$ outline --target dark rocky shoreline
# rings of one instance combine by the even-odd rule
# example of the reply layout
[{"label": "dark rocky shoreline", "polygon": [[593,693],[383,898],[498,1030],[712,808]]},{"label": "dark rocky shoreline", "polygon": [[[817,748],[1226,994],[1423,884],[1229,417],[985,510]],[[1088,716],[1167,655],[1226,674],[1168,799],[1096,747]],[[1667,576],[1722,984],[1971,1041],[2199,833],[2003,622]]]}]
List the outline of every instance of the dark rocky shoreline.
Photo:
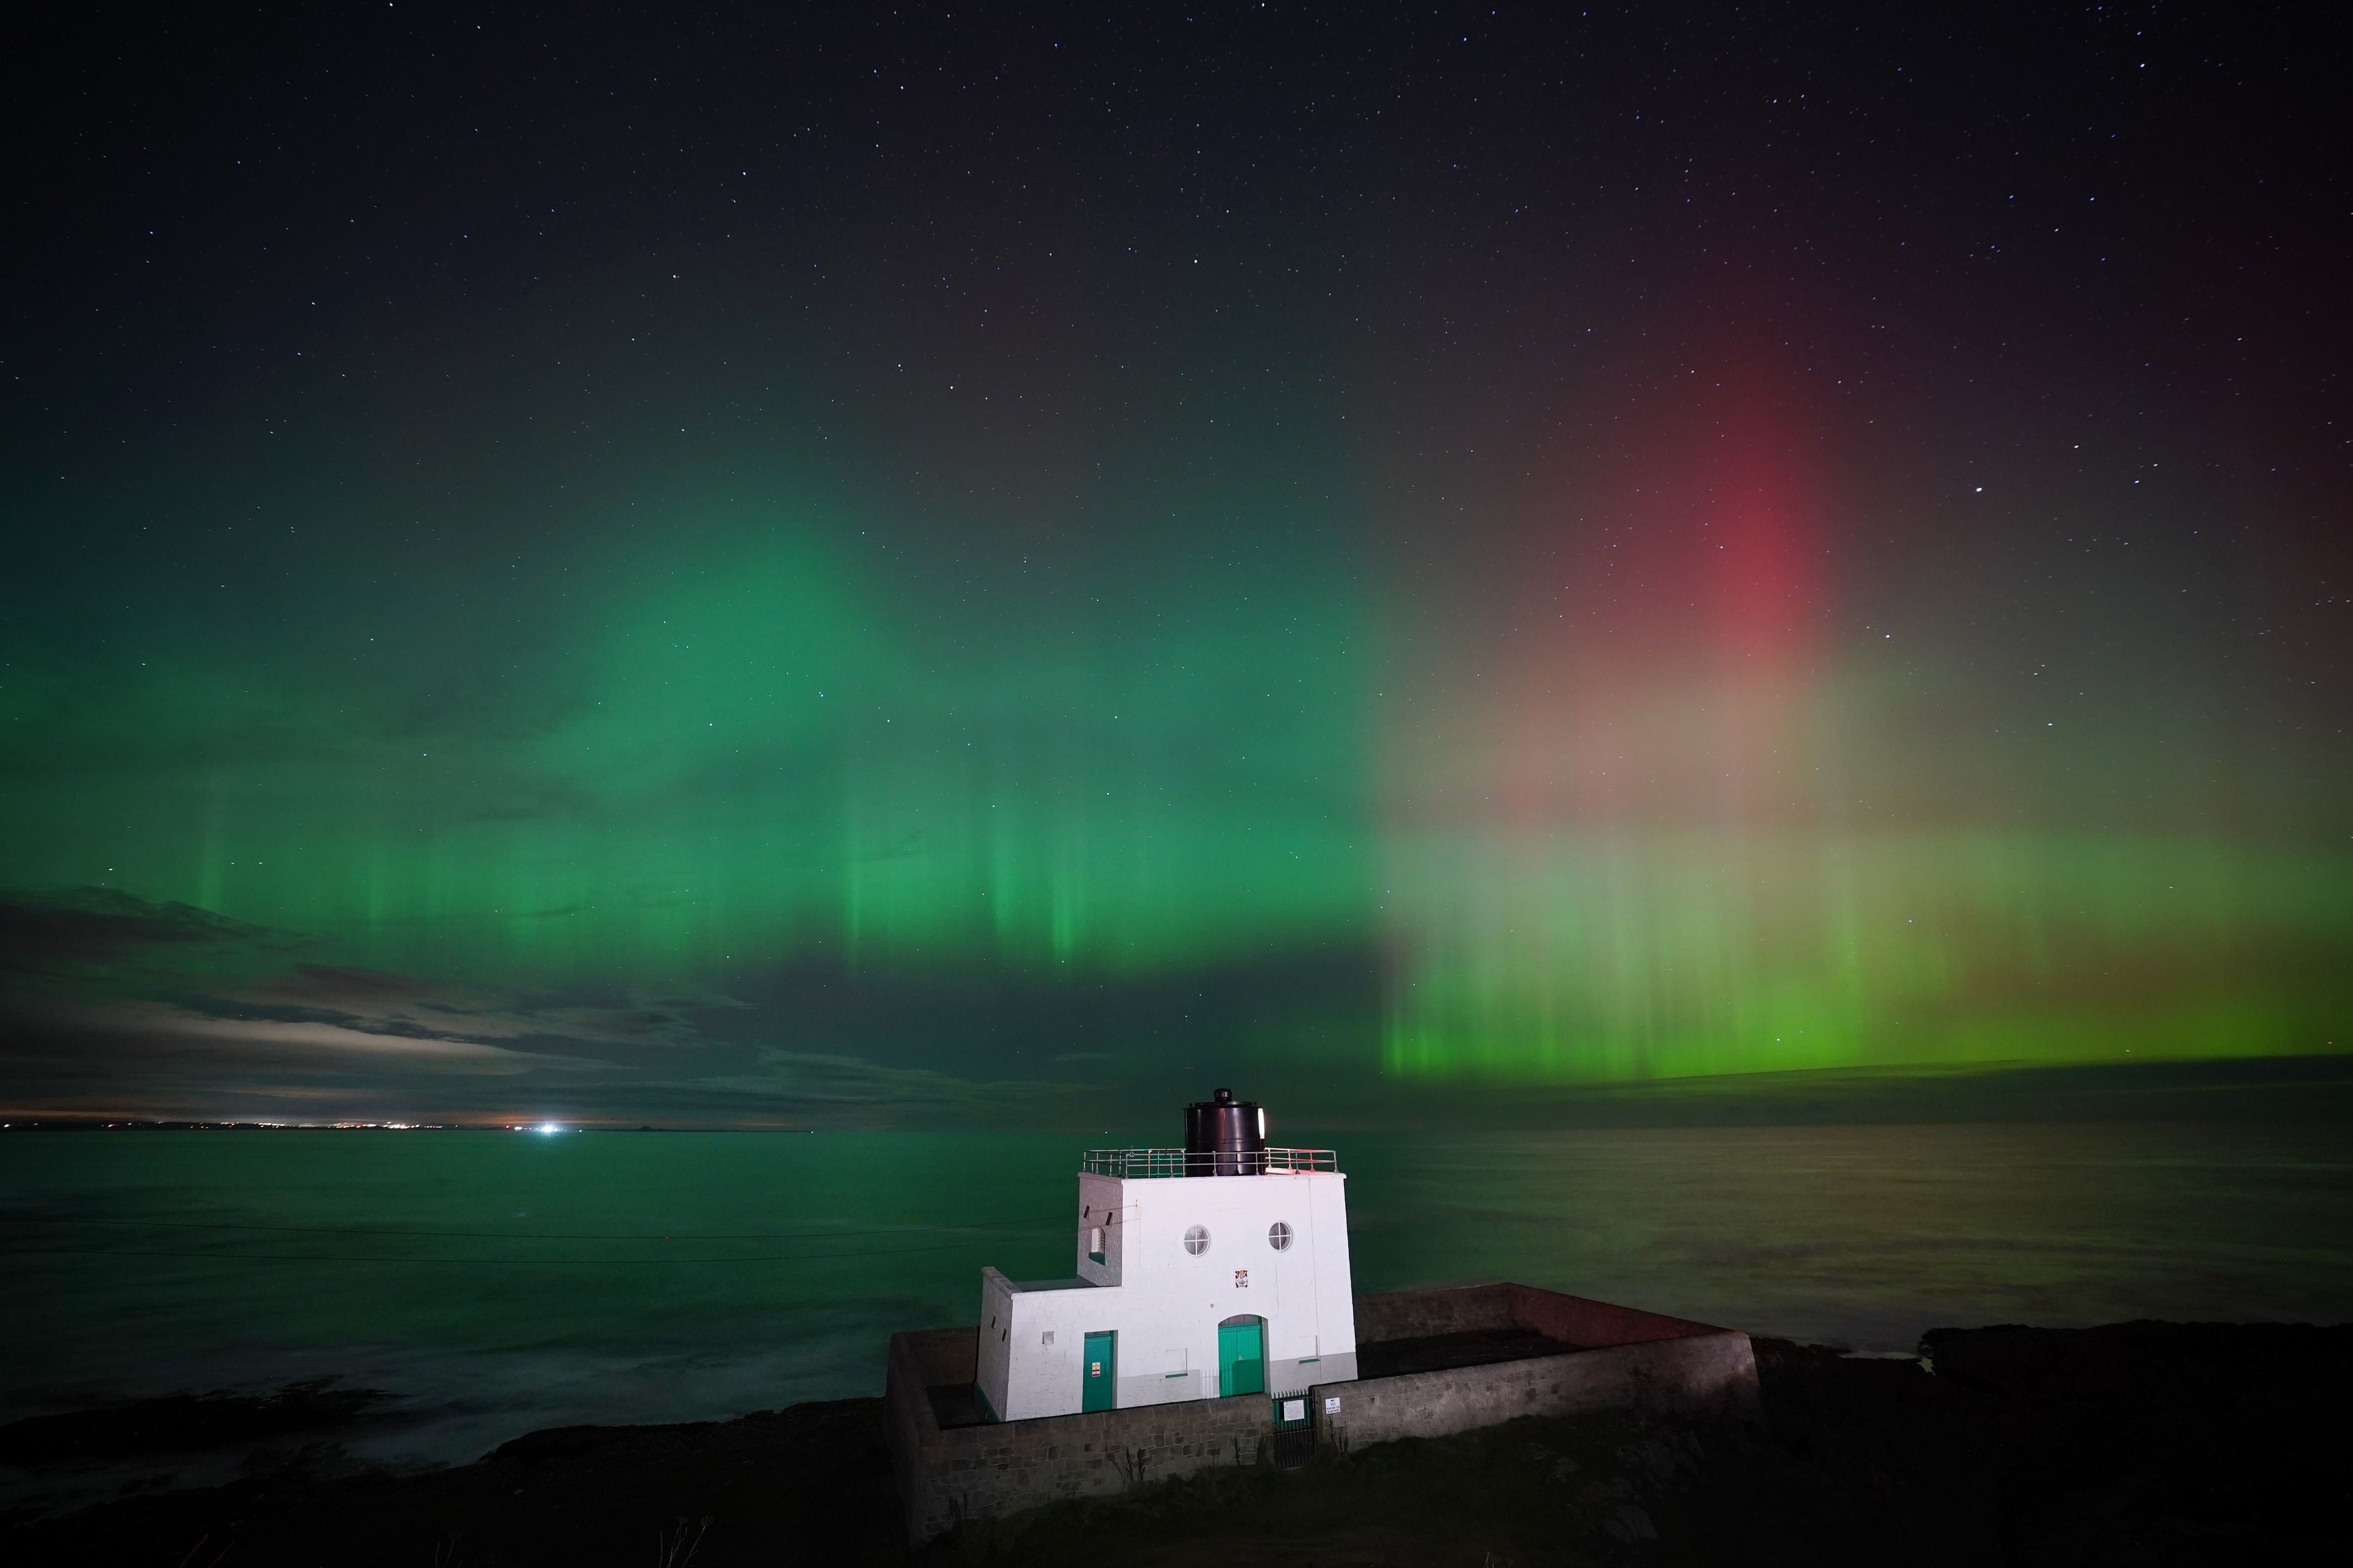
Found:
[{"label": "dark rocky shoreline", "polygon": [[[1919,1361],[1851,1358],[1832,1350],[1757,1341],[1767,1426],[1645,1420],[1628,1414],[1525,1420],[1444,1439],[1388,1444],[1284,1474],[1261,1465],[1215,1471],[1107,1502],[1057,1506],[962,1531],[913,1559],[918,1563],[1467,1564],[1826,1563],[2174,1564],[2338,1561],[2353,1486],[2353,1327],[2138,1323],[2081,1331],[1995,1328],[1931,1333]],[[9,1520],[0,1550],[15,1564],[424,1564],[429,1566],[904,1563],[878,1399],[805,1405],[716,1424],[551,1429],[522,1436],[472,1464],[404,1475],[354,1468],[332,1448],[296,1449],[228,1486],[132,1495],[56,1518]],[[141,1440],[93,1415],[9,1428],[11,1459],[33,1461],[45,1436],[83,1454]],[[176,1417],[213,1428],[230,1413],[184,1400]]]}]

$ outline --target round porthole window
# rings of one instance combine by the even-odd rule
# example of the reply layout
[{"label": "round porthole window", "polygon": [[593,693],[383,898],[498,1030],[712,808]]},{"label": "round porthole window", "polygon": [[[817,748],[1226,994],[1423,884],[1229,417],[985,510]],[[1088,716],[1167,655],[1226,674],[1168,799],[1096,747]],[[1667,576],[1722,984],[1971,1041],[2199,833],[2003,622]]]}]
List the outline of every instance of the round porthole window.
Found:
[{"label": "round porthole window", "polygon": [[1183,1244],[1187,1254],[1198,1257],[1208,1250],[1210,1240],[1209,1233],[1205,1226],[1196,1225],[1188,1227],[1184,1236]]},{"label": "round porthole window", "polygon": [[1293,1238],[1293,1228],[1285,1222],[1277,1221],[1271,1226],[1268,1233],[1268,1241],[1271,1248],[1279,1252],[1289,1249]]}]

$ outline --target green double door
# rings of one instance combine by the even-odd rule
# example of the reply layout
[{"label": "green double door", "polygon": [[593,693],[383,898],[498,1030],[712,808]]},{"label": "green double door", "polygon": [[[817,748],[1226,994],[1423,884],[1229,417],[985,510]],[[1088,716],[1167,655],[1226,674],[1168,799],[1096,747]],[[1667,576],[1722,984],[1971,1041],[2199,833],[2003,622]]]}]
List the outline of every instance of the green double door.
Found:
[{"label": "green double door", "polygon": [[1082,1412],[1107,1411],[1115,1407],[1115,1333],[1108,1332],[1090,1332],[1084,1336],[1082,1368]]},{"label": "green double door", "polygon": [[1249,1318],[1221,1323],[1219,1329],[1219,1392],[1221,1397],[1265,1392],[1264,1325],[1261,1319]]}]

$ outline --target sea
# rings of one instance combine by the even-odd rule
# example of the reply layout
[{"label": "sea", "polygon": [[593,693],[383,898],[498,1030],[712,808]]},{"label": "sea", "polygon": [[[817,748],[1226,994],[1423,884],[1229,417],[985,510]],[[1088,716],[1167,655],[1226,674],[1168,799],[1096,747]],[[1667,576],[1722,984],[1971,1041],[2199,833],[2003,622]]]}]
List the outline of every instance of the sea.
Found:
[{"label": "sea", "polygon": [[[317,1379],[382,1394],[374,1414],[322,1438],[351,1461],[403,1465],[468,1460],[523,1432],[564,1424],[686,1422],[881,1391],[890,1331],[975,1321],[984,1264],[1024,1279],[1069,1275],[1076,1155],[1092,1139],[1064,1133],[279,1131],[0,1131],[0,1421],[184,1391],[260,1393]],[[2337,1123],[1995,1123],[1333,1133],[1347,1187],[1358,1291],[1502,1278],[1863,1354],[1912,1354],[1927,1329],[2010,1322],[2074,1327],[2136,1319],[2338,1322],[2353,1317],[2353,1131]],[[0,1503],[129,1485],[120,1465],[1,1479]],[[169,1460],[176,1485],[225,1478],[253,1456],[224,1454]]]}]

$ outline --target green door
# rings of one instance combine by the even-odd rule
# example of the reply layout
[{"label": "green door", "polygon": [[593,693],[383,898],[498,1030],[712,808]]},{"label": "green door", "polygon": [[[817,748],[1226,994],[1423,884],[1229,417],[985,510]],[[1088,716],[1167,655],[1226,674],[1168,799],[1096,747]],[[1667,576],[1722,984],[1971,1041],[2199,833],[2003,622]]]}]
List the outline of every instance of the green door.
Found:
[{"label": "green door", "polygon": [[1265,1392],[1264,1369],[1263,1323],[1261,1319],[1251,1318],[1224,1322],[1219,1329],[1219,1395],[1225,1396]]},{"label": "green door", "polygon": [[1114,1408],[1115,1366],[1115,1334],[1112,1332],[1096,1332],[1084,1335],[1082,1374],[1082,1412],[1105,1411]]}]

